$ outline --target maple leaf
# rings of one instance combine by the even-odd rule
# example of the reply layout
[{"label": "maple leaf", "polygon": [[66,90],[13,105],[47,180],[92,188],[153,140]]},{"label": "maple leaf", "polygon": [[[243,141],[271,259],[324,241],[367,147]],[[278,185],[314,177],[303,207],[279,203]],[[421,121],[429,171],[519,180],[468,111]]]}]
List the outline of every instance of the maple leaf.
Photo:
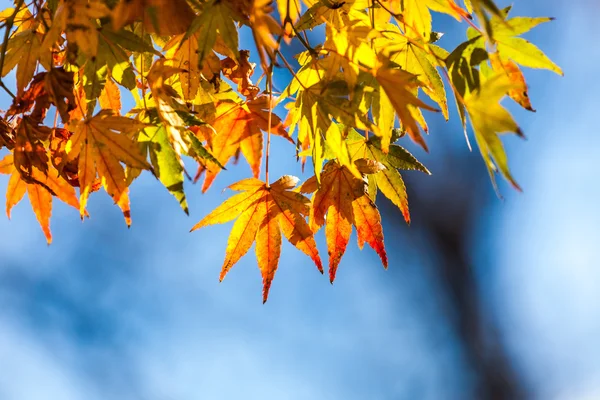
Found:
[{"label": "maple leaf", "polygon": [[[419,121],[414,114],[417,107],[431,111],[439,111],[428,105],[418,98],[413,90],[423,85],[417,79],[415,75],[400,69],[382,68],[377,68],[374,75],[397,114],[402,125],[412,140],[427,150],[427,146],[420,132]],[[386,132],[382,132],[382,145],[386,152],[390,142],[391,135],[391,131]]]},{"label": "maple leaf", "polygon": [[10,115],[23,114],[30,111],[33,108],[30,115],[31,119],[39,123],[42,123],[50,106],[54,105],[65,123],[69,121],[69,113],[76,108],[76,101],[74,93],[74,80],[73,73],[65,70],[61,67],[51,69],[47,72],[42,72],[35,75],[31,81],[28,88],[21,95],[16,96],[7,114]]},{"label": "maple leaf", "polygon": [[296,31],[302,31],[308,29],[312,29],[320,24],[325,23],[336,26],[342,26],[354,21],[363,21],[368,24],[368,18],[364,12],[365,9],[370,6],[369,0],[353,0],[339,1],[329,0],[305,1],[310,7],[300,18],[296,25]]},{"label": "maple leaf", "polygon": [[256,242],[256,256],[263,280],[263,303],[267,300],[270,287],[279,263],[281,244],[281,233],[297,248],[311,258],[321,273],[322,265],[313,235],[304,217],[309,211],[309,200],[301,194],[291,191],[297,185],[298,177],[285,176],[270,185],[255,178],[243,180],[228,187],[243,192],[228,199],[193,227],[192,231],[209,225],[226,223],[237,218],[228,240],[226,255],[220,276],[221,281],[228,272],[248,251],[255,240]]},{"label": "maple leaf", "polygon": [[515,84],[504,74],[498,74],[485,81],[478,90],[468,95],[465,99],[465,105],[472,124],[475,136],[491,178],[495,186],[494,172],[498,169],[501,173],[516,189],[520,190],[519,186],[511,175],[506,154],[498,133],[513,132],[520,136],[524,135],[511,115],[499,102],[509,91],[515,88]]},{"label": "maple leaf", "polygon": [[250,78],[253,75],[256,64],[249,62],[250,52],[247,50],[240,50],[240,59],[239,63],[229,57],[221,61],[221,67],[223,74],[226,78],[231,79],[234,83],[238,84],[238,91],[243,95],[249,98],[250,100],[255,98],[261,90],[258,87],[254,85]]},{"label": "maple leaf", "polygon": [[[533,18],[523,17],[517,17],[505,19],[509,13],[512,7],[508,7],[499,14],[492,17],[490,22],[493,33],[493,40],[496,46],[498,55],[503,62],[511,60],[520,65],[531,68],[546,69],[563,76],[563,71],[543,53],[540,49],[530,42],[518,36],[528,32],[540,24],[552,21],[552,18],[544,17]],[[467,34],[472,37],[476,34],[470,29]]]},{"label": "maple leaf", "polygon": [[493,16],[497,16],[502,17],[502,12],[494,2],[493,0],[464,0],[467,10],[471,13],[475,13],[485,25],[485,33],[488,38],[493,38],[494,33],[488,12]]},{"label": "maple leaf", "polygon": [[399,65],[404,70],[416,76],[422,85],[420,89],[439,105],[446,119],[449,120],[448,108],[445,90],[441,75],[436,68],[440,63],[436,55],[431,49],[431,47],[438,49],[435,45],[428,43],[420,38],[413,37],[410,32],[403,34],[396,25],[388,24],[384,34],[385,38],[375,40],[379,53],[386,56],[393,62]]},{"label": "maple leaf", "polygon": [[191,153],[194,145],[188,132],[187,125],[179,112],[185,112],[189,111],[187,107],[179,97],[177,93],[171,86],[166,84],[164,81],[176,73],[185,71],[165,64],[166,59],[158,59],[153,65],[148,73],[147,79],[150,85],[152,96],[160,121],[167,131],[168,137],[170,142],[178,156]]},{"label": "maple leaf", "polygon": [[0,161],[0,174],[10,174],[10,178],[7,186],[6,197],[6,212],[9,219],[10,219],[12,208],[21,201],[25,194],[27,193],[33,210],[49,245],[52,241],[52,237],[50,229],[50,220],[52,209],[52,197],[54,196],[76,209],[79,209],[79,202],[76,196],[74,188],[66,181],[61,177],[56,169],[50,165],[45,167],[46,172],[41,171],[34,166],[31,170],[31,179],[26,181],[22,177],[21,173],[15,164],[13,155],[8,154],[5,158]]},{"label": "maple leaf", "polygon": [[314,233],[326,223],[326,238],[329,256],[329,270],[330,282],[334,281],[337,269],[349,241],[353,225],[357,231],[359,246],[362,250],[364,242],[368,243],[380,256],[383,266],[387,269],[388,261],[384,245],[384,239],[380,214],[374,202],[369,198],[367,184],[364,179],[358,179],[345,167],[333,160],[327,163],[322,171],[320,186],[318,184],[316,177],[309,178],[300,188],[301,193],[314,193],[311,204],[309,223]]},{"label": "maple leaf", "polygon": [[117,113],[121,113],[121,94],[119,89],[112,79],[107,79],[106,83],[100,95],[99,99],[100,107],[103,109],[110,109]]},{"label": "maple leaf", "polygon": [[530,111],[535,111],[532,106],[528,93],[528,88],[523,73],[517,65],[517,64],[510,60],[503,61],[496,53],[489,53],[490,61],[492,67],[495,72],[504,73],[508,76],[509,80],[514,83],[514,88],[510,89],[508,93],[509,97],[511,98],[524,108]]},{"label": "maple leaf", "polygon": [[79,51],[88,56],[92,57],[96,55],[98,50],[98,36],[96,19],[104,17],[109,15],[110,11],[105,3],[99,0],[60,0],[52,19],[52,26],[46,35],[42,44],[42,48],[50,48],[59,41],[64,31],[68,45],[67,60],[75,60]]},{"label": "maple leaf", "polygon": [[[229,160],[241,151],[250,166],[255,178],[259,177],[263,146],[263,131],[268,131],[268,112],[265,108],[268,104],[268,96],[263,96],[244,104],[233,102],[222,102],[217,107],[217,115],[212,124],[216,134],[210,146],[211,152],[221,165],[226,165]],[[206,192],[222,169],[219,165],[213,162],[207,162],[206,176],[202,190]],[[284,138],[293,143],[278,117],[272,113],[271,129],[273,133]]]},{"label": "maple leaf", "polygon": [[390,5],[389,9],[397,15],[401,15],[402,19],[403,25],[407,26],[416,34],[426,39],[429,38],[432,32],[432,20],[431,11],[434,11],[447,14],[459,21],[463,18],[470,18],[470,15],[452,0],[389,0]]},{"label": "maple leaf", "polygon": [[228,48],[235,55],[235,59],[239,57],[238,50],[238,33],[232,18],[232,10],[226,2],[218,0],[211,0],[203,5],[201,13],[191,23],[184,38],[186,39],[192,35],[197,34],[199,39],[198,44],[198,64],[202,65],[205,59],[211,52],[217,40],[217,32]]},{"label": "maple leaf", "polygon": [[259,52],[264,59],[264,54],[272,54],[274,50],[279,49],[279,44],[272,35],[281,35],[281,27],[271,15],[274,10],[272,6],[272,0],[254,0],[251,7],[247,11],[249,18],[249,24],[252,30],[256,45]]},{"label": "maple leaf", "polygon": [[202,64],[198,61],[199,35],[196,33],[184,40],[184,35],[175,36],[165,45],[164,50],[167,50],[167,57],[170,59],[173,66],[180,69],[180,73],[179,77],[181,84],[183,98],[188,101],[193,99],[196,95],[200,87],[200,83],[202,70]]},{"label": "maple leaf", "polygon": [[350,101],[347,97],[348,84],[343,81],[337,80],[331,82],[319,81],[313,85],[299,90],[295,104],[297,119],[290,124],[290,132],[298,127],[298,142],[305,148],[310,146],[315,176],[319,179],[325,157],[326,147],[326,141],[332,141],[330,148],[346,167],[347,166],[354,175],[359,175],[353,165],[349,163],[344,141],[339,131],[332,127],[333,121],[360,129],[367,129],[379,135],[379,129],[367,117],[368,110],[362,107],[360,103]]},{"label": "maple leaf", "polygon": [[368,175],[369,188],[368,193],[371,199],[375,201],[377,190],[381,191],[393,204],[397,206],[402,213],[407,223],[410,223],[410,215],[406,187],[402,176],[397,170],[416,170],[430,175],[429,170],[415,158],[412,154],[402,147],[397,145],[390,145],[387,154],[382,150],[380,138],[374,137],[367,139],[356,131],[352,131],[348,138],[348,146],[352,159],[358,161],[368,159],[373,160],[382,164],[384,168],[379,171],[375,171]]},{"label": "maple leaf", "polygon": [[16,129],[14,156],[14,167],[26,177],[31,175],[34,167],[47,174],[48,157],[43,142],[47,140],[51,134],[51,129],[47,127],[39,125],[28,117],[23,117]]},{"label": "maple leaf", "polygon": [[494,33],[497,51],[493,53],[487,53],[485,37],[470,27],[467,32],[468,41],[461,44],[445,59],[453,86],[458,91],[455,95],[463,127],[466,127],[465,109],[462,98],[479,88],[481,79],[481,66],[485,61],[489,60],[494,71],[504,73],[513,83],[513,87],[508,95],[526,109],[533,110],[529,101],[524,76],[516,64],[534,68],[545,68],[562,75],[562,70],[558,67],[540,50],[524,39],[513,36],[524,33],[543,23],[551,21],[551,18],[538,18],[516,17],[504,20],[510,11],[510,7],[500,12],[501,16],[493,16],[490,21],[490,26]]},{"label": "maple leaf", "polygon": [[184,177],[184,169],[179,161],[179,157],[170,144],[168,137],[167,131],[163,125],[149,127],[144,130],[144,134],[140,134],[138,140],[143,147],[143,151],[149,153],[151,162],[157,177],[160,181],[175,198],[178,202],[186,214],[190,214],[185,194],[183,189]]},{"label": "maple leaf", "polygon": [[194,12],[185,0],[121,0],[112,11],[112,23],[115,30],[117,30],[136,21],[142,21],[145,31],[149,33],[156,33],[159,35],[174,35],[183,34],[188,29],[194,18]]},{"label": "maple leaf", "polygon": [[129,118],[116,115],[110,110],[103,110],[94,116],[83,121],[75,121],[71,124],[75,132],[70,141],[70,145],[67,153],[66,162],[71,162],[78,158],[78,173],[81,193],[80,198],[80,212],[82,219],[85,214],[87,201],[97,175],[99,176],[106,191],[123,211],[127,225],[131,225],[128,191],[124,169],[121,163],[133,167],[152,171],[152,167],[141,152],[134,141],[126,135],[139,131],[148,125]]},{"label": "maple leaf", "polygon": [[50,51],[43,51],[42,43],[44,36],[44,32],[39,21],[35,21],[28,9],[21,9],[16,16],[16,21],[20,22],[19,27],[10,38],[6,44],[6,51],[4,55],[1,76],[3,77],[16,67],[17,96],[22,95],[29,82],[33,77],[37,68],[38,61],[42,63],[43,67],[47,69],[51,69],[51,55]]},{"label": "maple leaf", "polygon": [[74,76],[73,72],[66,71],[62,68],[51,68],[45,76],[44,81],[46,93],[48,93],[49,99],[56,107],[64,123],[69,122],[69,117],[68,113],[76,107],[74,92]]},{"label": "maple leaf", "polygon": [[478,36],[458,45],[446,58],[445,62],[448,69],[454,92],[456,103],[463,128],[466,128],[466,115],[464,103],[464,97],[468,94],[478,89],[480,85],[480,72],[478,67],[488,59],[488,54],[485,45],[485,41],[479,36]]},{"label": "maple leaf", "polygon": [[86,107],[90,114],[94,111],[97,100],[101,95],[107,80],[113,79],[120,85],[130,90],[136,89],[136,75],[130,58],[132,51],[150,53],[150,57],[154,54],[159,54],[151,45],[133,33],[125,31],[113,32],[106,25],[97,29],[98,37],[97,54],[93,57],[88,57],[84,54],[80,54],[75,63],[80,66],[80,85],[84,86]]}]

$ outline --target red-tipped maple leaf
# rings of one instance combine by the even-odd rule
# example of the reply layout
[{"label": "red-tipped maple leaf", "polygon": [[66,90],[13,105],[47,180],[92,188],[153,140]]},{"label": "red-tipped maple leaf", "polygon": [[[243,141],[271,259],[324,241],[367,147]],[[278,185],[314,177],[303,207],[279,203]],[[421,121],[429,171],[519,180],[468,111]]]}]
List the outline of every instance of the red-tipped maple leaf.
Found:
[{"label": "red-tipped maple leaf", "polygon": [[[359,248],[363,248],[365,242],[369,244],[379,255],[385,268],[387,268],[388,260],[384,245],[384,239],[380,214],[374,202],[369,198],[367,190],[368,185],[366,181],[357,178],[345,167],[335,161],[331,161],[326,164],[322,173],[320,187],[314,176],[308,180],[299,188],[302,193],[314,193],[309,221],[311,229],[315,232],[322,226],[326,224],[326,238],[329,256],[329,268],[330,282],[334,281],[337,269],[349,241],[353,224],[357,231]],[[382,169],[373,169],[374,174]]]},{"label": "red-tipped maple leaf", "polygon": [[58,172],[53,166],[48,164],[45,173],[41,171],[36,167],[31,167],[31,175],[25,180],[15,165],[13,155],[10,154],[0,161],[0,174],[10,174],[6,195],[6,213],[10,219],[11,209],[23,199],[25,193],[27,193],[33,210],[49,245],[52,241],[52,237],[50,229],[50,220],[52,209],[52,197],[54,196],[73,207],[79,210],[79,202],[76,195],[75,190],[69,183],[60,176]]}]

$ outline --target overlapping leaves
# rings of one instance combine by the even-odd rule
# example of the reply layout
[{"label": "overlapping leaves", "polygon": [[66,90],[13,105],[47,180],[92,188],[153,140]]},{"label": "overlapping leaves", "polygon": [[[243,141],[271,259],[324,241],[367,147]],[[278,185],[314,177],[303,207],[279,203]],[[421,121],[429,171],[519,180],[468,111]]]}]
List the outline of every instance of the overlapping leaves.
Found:
[{"label": "overlapping leaves", "polygon": [[[524,134],[501,100],[508,96],[527,110],[534,111],[523,68],[547,69],[562,75],[562,70],[523,35],[551,18],[514,17],[490,0],[107,0],[16,0],[13,7],[0,12],[4,38],[0,48],[0,87],[14,99],[0,121],[0,147],[11,153],[0,162],[0,172],[10,175],[7,194],[7,212],[27,194],[49,243],[52,197],[56,197],[86,214],[89,196],[103,187],[130,222],[129,187],[143,171],[150,171],[176,199],[186,213],[190,211],[184,183],[205,175],[201,191],[206,192],[229,165],[244,157],[253,177],[229,186],[238,192],[193,228],[236,220],[228,243],[221,278],[255,243],[266,298],[279,261],[282,234],[322,269],[314,235],[324,225],[329,258],[329,279],[333,280],[354,228],[360,245],[369,244],[387,267],[381,217],[375,203],[378,192],[390,200],[410,223],[407,192],[401,170],[429,171],[399,143],[410,139],[427,151],[428,117],[439,110],[449,120],[448,97],[453,97],[467,138],[469,125],[493,181],[497,171],[518,189],[499,135],[506,133]],[[310,159],[314,176],[293,190],[299,181],[287,175],[272,184],[259,179],[262,171],[267,172],[270,135],[277,135],[296,145],[288,150],[305,164]],[[451,52],[444,50],[442,33],[435,31],[435,12],[444,14],[467,26],[467,39]],[[3,81],[13,70],[17,81],[13,91]],[[239,48],[243,35],[254,40],[250,49]],[[320,26],[321,40],[306,32]],[[197,169],[194,179],[188,168],[193,160]],[[297,191],[313,194],[310,201]]]}]

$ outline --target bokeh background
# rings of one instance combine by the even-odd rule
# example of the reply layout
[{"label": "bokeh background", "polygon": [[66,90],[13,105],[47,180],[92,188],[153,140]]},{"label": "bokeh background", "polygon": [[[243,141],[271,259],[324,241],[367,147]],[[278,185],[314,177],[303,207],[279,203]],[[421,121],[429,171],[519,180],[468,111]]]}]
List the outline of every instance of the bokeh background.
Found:
[{"label": "bokeh background", "polygon": [[[0,217],[0,399],[130,399],[159,400],[200,399],[600,399],[600,213],[598,207],[600,84],[595,76],[600,61],[599,4],[596,0],[515,0],[514,15],[550,15],[558,19],[526,34],[565,70],[564,79],[547,71],[526,70],[536,114],[521,111],[507,102],[528,136],[527,142],[511,136],[505,139],[513,171],[525,193],[517,193],[502,181],[503,200],[496,197],[478,152],[469,153],[458,123],[432,119],[429,155],[405,143],[433,171],[433,176],[406,173],[413,216],[412,226],[405,225],[400,214],[383,198],[379,199],[390,262],[389,271],[383,270],[374,251],[358,251],[353,238],[333,286],[293,247],[286,243],[268,303],[262,306],[260,277],[252,250],[219,285],[218,276],[231,224],[188,233],[192,225],[229,195],[220,189],[250,173],[244,162],[220,175],[211,193],[202,196],[198,186],[187,185],[192,217],[186,217],[170,194],[150,177],[142,177],[131,189],[133,225],[128,231],[118,210],[104,193],[93,196],[88,209],[92,217],[81,224],[77,212],[55,202],[52,223],[54,243],[48,247],[26,199],[13,210],[12,221]],[[273,176],[292,172],[304,178],[288,144],[274,137]],[[464,39],[464,27],[440,16],[436,25],[447,32],[440,44],[451,48]],[[323,232],[317,234],[321,255],[327,258]],[[0,176],[0,193],[4,193],[8,177]],[[10,100],[2,94],[0,108],[7,108]],[[286,76],[277,76],[276,84],[283,86]]]}]

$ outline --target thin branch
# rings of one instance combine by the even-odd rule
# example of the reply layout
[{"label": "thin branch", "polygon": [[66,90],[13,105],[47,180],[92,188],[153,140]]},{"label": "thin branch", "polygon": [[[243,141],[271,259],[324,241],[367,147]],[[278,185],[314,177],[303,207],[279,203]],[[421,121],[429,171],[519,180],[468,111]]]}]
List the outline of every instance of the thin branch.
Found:
[{"label": "thin branch", "polygon": [[269,100],[268,113],[268,123],[267,136],[267,142],[265,154],[266,154],[265,163],[265,179],[267,187],[269,187],[269,170],[270,148],[271,138],[272,122],[273,104],[272,100],[273,84],[273,59],[271,62],[267,75],[267,87]]},{"label": "thin branch", "polygon": [[307,90],[307,88],[303,83],[298,77],[293,68],[289,63],[279,49],[275,53],[279,55],[287,69],[289,70],[293,77],[297,80],[301,87],[305,90]]},{"label": "thin branch", "polygon": [[16,97],[5,84],[2,79],[2,71],[3,71],[8,42],[12,28],[13,28],[16,17],[20,10],[20,9],[24,2],[24,0],[19,0],[16,4],[12,15],[6,20],[5,27],[4,39],[0,51],[0,87],[6,91],[14,100]]}]

